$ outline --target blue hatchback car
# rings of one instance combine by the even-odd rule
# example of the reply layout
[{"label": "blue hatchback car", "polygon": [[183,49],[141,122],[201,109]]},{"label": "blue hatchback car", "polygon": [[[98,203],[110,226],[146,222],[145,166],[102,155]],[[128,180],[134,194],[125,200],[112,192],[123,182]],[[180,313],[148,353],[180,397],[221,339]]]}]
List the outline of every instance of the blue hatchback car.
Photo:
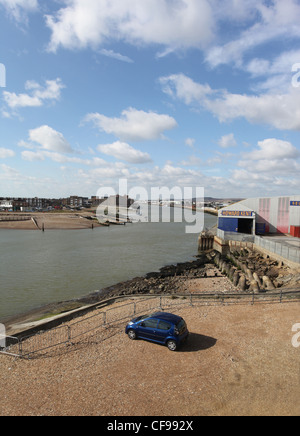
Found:
[{"label": "blue hatchback car", "polygon": [[132,320],[126,327],[125,332],[129,337],[130,339],[134,340],[139,338],[165,345],[172,351],[174,351],[188,338],[189,333],[185,320],[179,316],[170,313],[158,312],[151,315],[146,315],[140,316]]}]

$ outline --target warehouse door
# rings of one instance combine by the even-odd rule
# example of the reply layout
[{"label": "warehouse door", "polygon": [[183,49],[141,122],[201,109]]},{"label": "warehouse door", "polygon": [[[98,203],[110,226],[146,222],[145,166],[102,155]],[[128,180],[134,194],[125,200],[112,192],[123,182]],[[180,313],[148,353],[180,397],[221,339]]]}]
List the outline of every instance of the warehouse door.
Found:
[{"label": "warehouse door", "polygon": [[253,219],[249,219],[243,218],[238,220],[238,232],[240,233],[249,234],[253,234],[253,229],[254,221]]}]

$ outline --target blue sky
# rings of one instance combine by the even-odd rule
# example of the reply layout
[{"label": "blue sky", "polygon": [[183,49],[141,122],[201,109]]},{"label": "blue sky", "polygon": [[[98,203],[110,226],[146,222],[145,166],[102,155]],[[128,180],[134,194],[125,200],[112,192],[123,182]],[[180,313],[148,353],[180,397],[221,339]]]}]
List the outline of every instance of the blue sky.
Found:
[{"label": "blue sky", "polygon": [[237,197],[291,195],[299,193],[300,179],[300,2],[296,0],[154,0],[0,0],[0,62],[5,68],[6,74],[0,78],[0,196],[45,197],[63,197],[71,195],[92,196],[103,186],[117,188],[120,179],[127,179],[130,188],[140,186],[148,190],[152,187],[205,187],[205,196],[224,197]]}]

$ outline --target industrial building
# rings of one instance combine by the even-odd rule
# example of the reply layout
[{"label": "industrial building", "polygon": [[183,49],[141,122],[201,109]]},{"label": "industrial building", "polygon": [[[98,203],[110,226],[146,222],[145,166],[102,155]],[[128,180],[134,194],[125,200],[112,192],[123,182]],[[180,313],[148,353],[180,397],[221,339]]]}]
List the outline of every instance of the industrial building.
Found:
[{"label": "industrial building", "polygon": [[281,234],[289,235],[300,238],[300,195],[296,196],[267,198],[258,198],[248,199],[224,208],[219,211],[218,224],[218,229],[222,231],[252,235]]},{"label": "industrial building", "polygon": [[215,248],[225,255],[230,246],[251,246],[273,255],[277,259],[285,259],[295,264],[300,264],[300,195],[296,196],[268,198],[255,198],[244,200],[221,209],[218,214],[218,225],[217,236],[215,239]]}]

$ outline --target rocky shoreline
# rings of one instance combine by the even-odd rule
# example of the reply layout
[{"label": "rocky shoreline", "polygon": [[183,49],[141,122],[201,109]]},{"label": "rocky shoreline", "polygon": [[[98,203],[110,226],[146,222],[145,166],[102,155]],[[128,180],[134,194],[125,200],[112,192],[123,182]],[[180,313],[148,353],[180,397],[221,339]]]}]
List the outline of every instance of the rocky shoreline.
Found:
[{"label": "rocky shoreline", "polygon": [[141,277],[136,277],[127,281],[121,282],[111,286],[92,293],[78,299],[48,304],[19,315],[8,318],[0,321],[6,326],[8,332],[12,326],[26,324],[44,319],[46,323],[49,318],[60,315],[116,297],[152,294],[162,294],[190,293],[189,288],[184,291],[183,286],[189,279],[195,278],[200,279],[206,275],[205,268],[212,263],[205,255],[195,257],[195,260],[162,267],[158,272],[151,272]]},{"label": "rocky shoreline", "polygon": [[78,299],[50,304],[2,321],[6,326],[8,331],[13,330],[13,326],[27,324],[48,319],[75,311],[116,297],[142,295],[169,295],[199,293],[221,293],[264,292],[271,291],[277,288],[290,288],[295,287],[300,289],[300,273],[297,274],[281,262],[274,261],[267,256],[263,256],[255,251],[244,250],[233,253],[226,257],[222,257],[218,252],[213,250],[195,257],[195,260],[162,267],[158,272],[150,272],[144,276],[131,279],[100,290]]}]

